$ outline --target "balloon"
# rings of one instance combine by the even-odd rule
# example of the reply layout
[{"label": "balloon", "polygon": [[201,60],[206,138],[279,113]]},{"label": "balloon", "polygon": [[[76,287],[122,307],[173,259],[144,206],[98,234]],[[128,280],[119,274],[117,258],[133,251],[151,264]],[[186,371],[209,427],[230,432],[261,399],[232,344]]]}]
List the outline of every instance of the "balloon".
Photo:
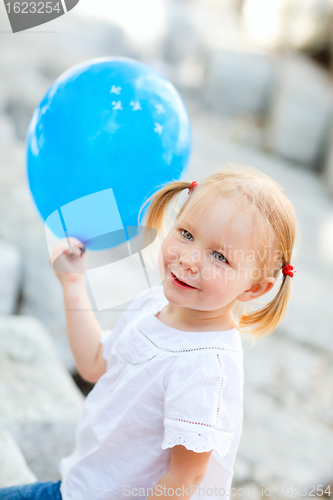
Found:
[{"label": "balloon", "polygon": [[[48,227],[57,237],[72,236],[86,243],[87,247],[93,250],[113,247],[121,243],[120,230],[131,226],[131,231],[127,231],[127,240],[137,235],[139,209],[144,201],[165,183],[185,178],[191,150],[191,128],[188,114],[180,96],[171,83],[150,67],[132,59],[116,57],[92,60],[74,67],[64,73],[55,81],[33,113],[27,135],[27,172],[30,189],[38,211]],[[106,237],[112,233],[118,237]]]}]

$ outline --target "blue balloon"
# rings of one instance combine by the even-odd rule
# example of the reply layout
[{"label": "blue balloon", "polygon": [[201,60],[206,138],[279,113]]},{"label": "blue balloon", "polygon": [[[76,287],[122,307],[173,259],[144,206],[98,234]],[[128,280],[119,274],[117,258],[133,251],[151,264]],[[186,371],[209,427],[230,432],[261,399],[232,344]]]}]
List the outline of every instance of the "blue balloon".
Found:
[{"label": "blue balloon", "polygon": [[164,183],[186,178],[192,143],[190,120],[182,99],[171,83],[149,66],[131,59],[118,57],[92,60],[72,68],[61,75],[49,89],[32,116],[27,135],[27,171],[30,188],[37,208],[42,218],[57,237],[72,236],[84,242],[88,248],[94,250],[113,247],[121,243],[128,227],[126,240],[137,235],[139,210],[143,202]]}]

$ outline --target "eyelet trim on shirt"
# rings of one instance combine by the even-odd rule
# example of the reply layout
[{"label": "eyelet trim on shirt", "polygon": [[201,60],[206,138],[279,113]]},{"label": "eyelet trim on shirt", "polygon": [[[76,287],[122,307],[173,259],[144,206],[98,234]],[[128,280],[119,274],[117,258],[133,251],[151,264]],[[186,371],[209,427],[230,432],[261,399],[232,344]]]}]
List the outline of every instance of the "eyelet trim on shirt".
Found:
[{"label": "eyelet trim on shirt", "polygon": [[182,419],[177,418],[176,420],[175,418],[175,420],[187,423],[199,425],[203,425],[205,426],[212,427],[212,425],[204,423],[199,422],[195,422]]},{"label": "eyelet trim on shirt", "polygon": [[238,352],[234,350],[221,347],[213,346],[201,347],[185,349],[177,350],[168,349],[157,345],[145,334],[140,329],[136,323],[136,327],[145,338],[150,342],[158,349],[168,352],[177,353],[195,351],[209,349],[216,349],[225,351],[236,352]]},{"label": "eyelet trim on shirt", "polygon": [[227,437],[219,435],[217,433],[209,431],[209,434],[199,434],[200,437],[192,432],[190,434],[167,426],[165,430],[164,440],[162,444],[162,449],[171,448],[179,444],[183,445],[186,449],[194,451],[198,453],[207,452],[214,450],[222,457],[228,456],[230,452],[230,448],[233,435]]},{"label": "eyelet trim on shirt", "polygon": [[140,365],[148,362],[156,357],[157,357],[158,354],[155,354],[155,355],[144,361],[136,363],[130,363],[133,365]]},{"label": "eyelet trim on shirt", "polygon": [[216,425],[218,422],[219,416],[220,404],[221,394],[223,386],[224,381],[223,376],[222,367],[219,355],[217,352],[217,357],[219,364],[221,372],[222,380],[221,378],[221,383],[218,396],[218,403],[217,410]]}]

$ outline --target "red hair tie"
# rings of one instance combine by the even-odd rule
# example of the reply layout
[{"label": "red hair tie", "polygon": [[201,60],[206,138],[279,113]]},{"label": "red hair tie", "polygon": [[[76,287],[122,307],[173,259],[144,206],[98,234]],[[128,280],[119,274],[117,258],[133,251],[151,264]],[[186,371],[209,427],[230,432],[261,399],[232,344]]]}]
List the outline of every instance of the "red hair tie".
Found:
[{"label": "red hair tie", "polygon": [[188,189],[188,194],[192,194],[190,193],[198,186],[198,182],[194,181],[190,184],[190,185]]},{"label": "red hair tie", "polygon": [[291,276],[292,279],[296,271],[296,269],[294,270],[293,266],[290,264],[283,266],[282,271],[283,275],[287,275]]}]

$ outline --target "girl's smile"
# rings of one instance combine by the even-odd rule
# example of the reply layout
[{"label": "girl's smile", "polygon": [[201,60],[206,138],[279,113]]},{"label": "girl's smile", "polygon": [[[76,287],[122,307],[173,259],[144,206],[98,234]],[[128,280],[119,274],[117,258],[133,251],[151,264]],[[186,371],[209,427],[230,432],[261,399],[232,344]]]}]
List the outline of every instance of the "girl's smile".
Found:
[{"label": "girl's smile", "polygon": [[190,290],[192,289],[196,289],[196,287],[190,285],[185,282],[182,281],[178,279],[176,275],[170,271],[171,275],[171,279],[173,283],[177,286],[181,288]]}]

